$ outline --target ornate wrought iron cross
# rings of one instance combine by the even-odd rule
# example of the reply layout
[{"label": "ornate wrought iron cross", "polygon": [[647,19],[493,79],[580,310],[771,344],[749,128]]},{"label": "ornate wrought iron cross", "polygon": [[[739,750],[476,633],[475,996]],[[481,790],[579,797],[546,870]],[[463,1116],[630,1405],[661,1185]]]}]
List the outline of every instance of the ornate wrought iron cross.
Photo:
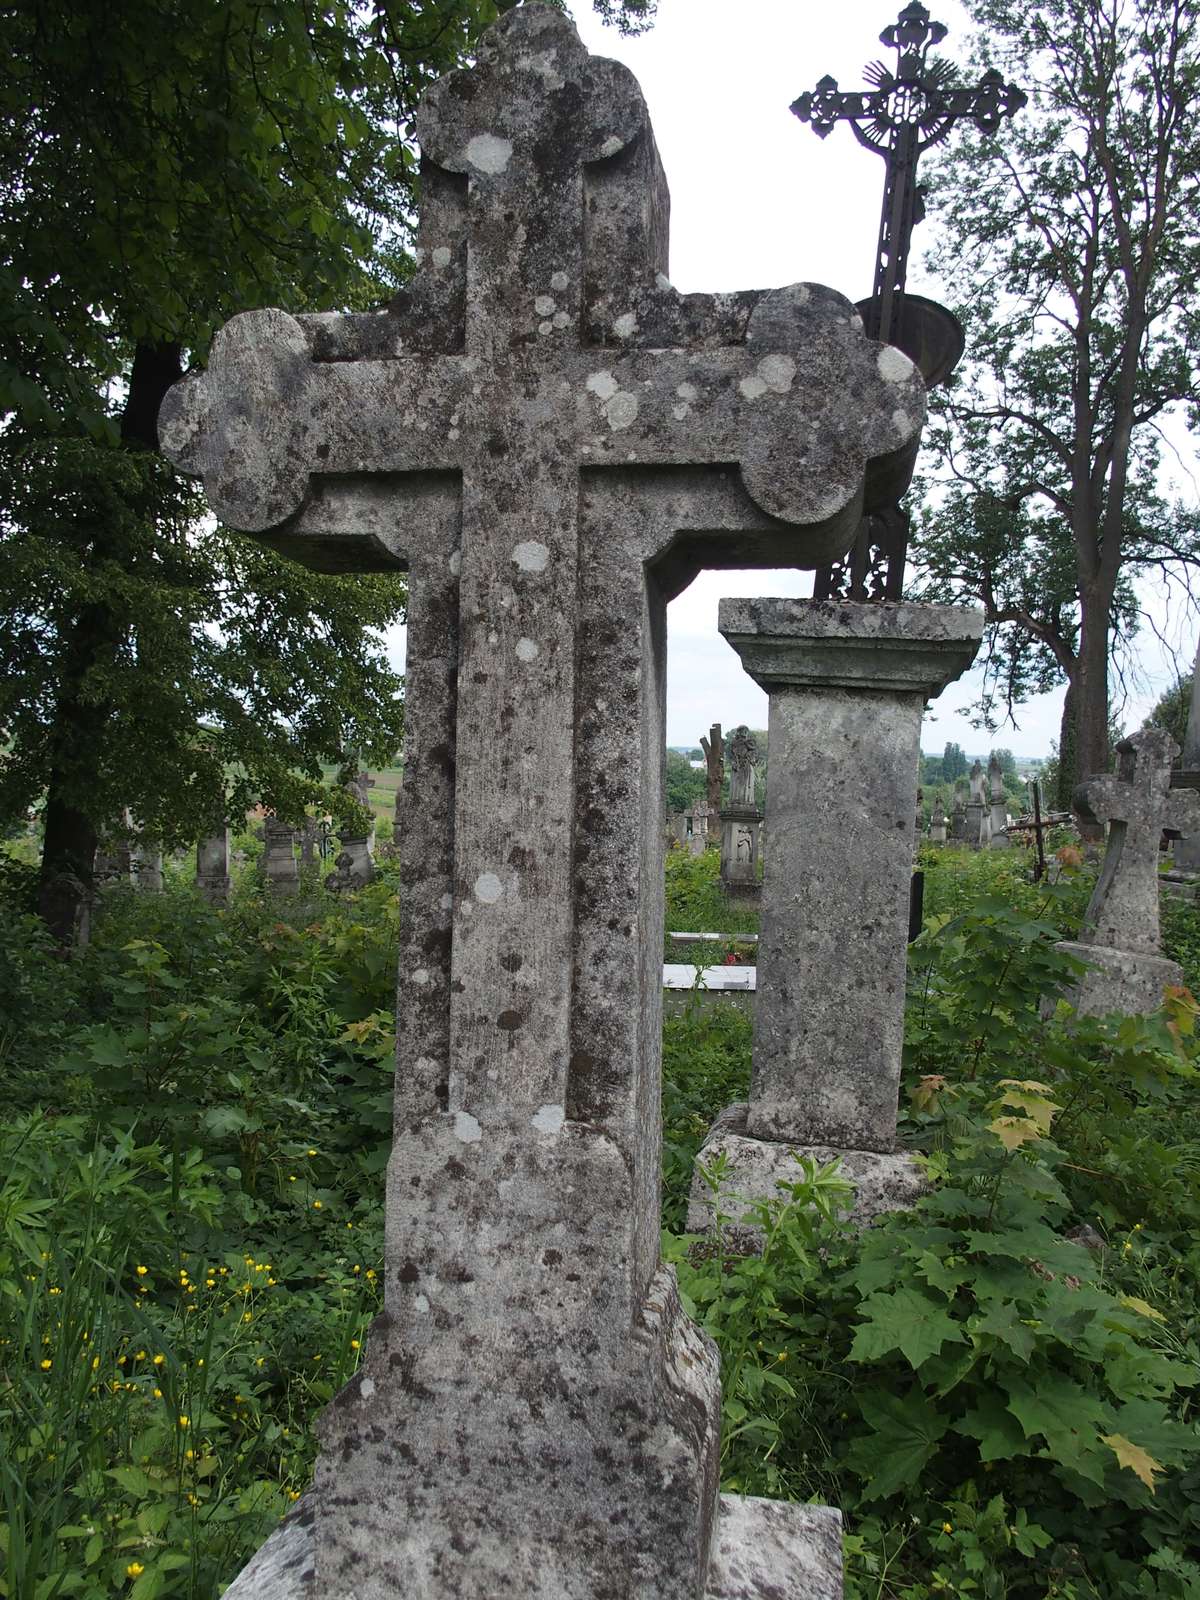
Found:
[{"label": "ornate wrought iron cross", "polygon": [[[840,91],[835,79],[827,75],[792,104],[791,111],[824,139],[838,121],[848,121],[859,143],[884,157],[886,172],[872,300],[861,308],[870,336],[899,345],[916,360],[925,330],[907,326],[909,321],[936,320],[937,306],[921,300],[924,316],[905,316],[904,291],[911,232],[925,212],[915,175],[920,154],[947,136],[954,123],[968,119],[987,134],[1026,103],[1026,94],[990,68],[974,86],[958,85],[954,64],[928,54],[947,35],[945,24],[932,21],[925,5],[913,0],[880,35],[881,42],[897,53],[895,70],[878,61],[867,66],[864,74],[872,87],[865,91]],[[817,576],[816,597],[835,595],[856,599],[893,599],[901,596],[908,529],[908,515],[898,506],[865,521],[854,548],[837,567],[823,569]],[[926,369],[927,381],[939,382],[950,370],[944,365],[934,376]]]}]

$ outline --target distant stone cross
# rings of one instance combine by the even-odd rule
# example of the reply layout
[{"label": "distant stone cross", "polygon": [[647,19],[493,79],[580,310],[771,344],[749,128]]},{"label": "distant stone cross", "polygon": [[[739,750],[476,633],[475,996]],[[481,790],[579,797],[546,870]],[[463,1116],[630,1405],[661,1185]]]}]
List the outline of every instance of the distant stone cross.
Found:
[{"label": "distant stone cross", "polygon": [[1157,865],[1162,832],[1169,829],[1183,834],[1200,832],[1200,795],[1190,791],[1169,789],[1171,764],[1179,749],[1165,730],[1151,727],[1131,736],[1117,746],[1118,773],[1091,778],[1077,788],[1073,803],[1086,819],[1109,826],[1104,862],[1081,927],[1078,942],[1155,956],[1160,953]]},{"label": "distant stone cross", "polygon": [[921,379],[905,356],[867,340],[850,302],[818,285],[723,296],[680,296],[665,279],[668,198],[641,91],[625,67],[587,54],[568,18],[530,3],[507,13],[482,40],[475,68],[447,75],[424,98],[416,122],[423,155],[420,271],[385,315],[294,317],[275,309],[236,316],[214,339],[208,371],[171,391],[159,422],[166,453],[203,482],[219,516],[317,567],[410,570],[395,1137],[388,1182],[386,1303],[361,1372],[326,1411],[314,1494],[317,1591],[324,1596],[515,1594],[566,1598],[703,1595],[717,1509],[718,1389],[713,1351],[687,1320],[659,1253],[664,604],[704,566],[818,566],[845,551],[867,502],[910,451],[924,412]]}]

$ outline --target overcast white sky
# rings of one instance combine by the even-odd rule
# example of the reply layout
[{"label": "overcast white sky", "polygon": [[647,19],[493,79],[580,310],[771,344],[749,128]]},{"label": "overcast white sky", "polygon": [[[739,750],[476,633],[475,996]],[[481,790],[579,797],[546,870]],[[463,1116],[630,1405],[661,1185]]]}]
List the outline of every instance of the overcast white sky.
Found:
[{"label": "overcast white sky", "polygon": [[[626,39],[597,20],[589,0],[569,0],[571,12],[590,51],[622,59],[638,77],[647,101],[671,191],[671,280],[683,292],[768,288],[803,280],[825,283],[858,300],[870,292],[883,177],[883,161],[857,144],[849,127],[838,127],[822,142],[789,112],[790,102],[828,72],[846,89],[860,86],[865,63],[888,55],[877,36],[899,11],[899,0],[842,0],[830,7],[811,0],[660,0],[657,25],[640,38]],[[723,596],[811,594],[811,573],[705,572],[670,607],[669,620],[667,737],[670,744],[694,744],[712,721],[766,727],[766,697],[743,673],[738,657],[716,632],[717,601]],[[1062,692],[1040,698],[1019,710],[1019,728],[1004,727],[993,736],[973,728],[962,713],[978,693],[972,675],[951,686],[932,707],[922,735],[922,748],[937,753],[952,738],[972,755],[1005,744],[1019,755],[1046,755],[1058,733]],[[1140,693],[1123,712],[1126,727],[1135,727],[1173,676],[1174,658],[1147,636]],[[955,0],[931,0],[931,13],[951,29],[942,51],[954,55],[966,45],[967,20]],[[931,217],[916,232],[909,287],[938,298],[940,286],[923,272],[921,258],[937,218]],[[1160,619],[1164,634],[1189,667],[1195,644],[1193,623],[1167,610]]]}]

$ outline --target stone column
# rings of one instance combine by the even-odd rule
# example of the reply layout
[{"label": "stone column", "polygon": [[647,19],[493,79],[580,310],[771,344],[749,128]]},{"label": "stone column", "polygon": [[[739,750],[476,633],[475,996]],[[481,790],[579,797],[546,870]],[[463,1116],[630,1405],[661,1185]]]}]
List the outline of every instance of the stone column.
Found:
[{"label": "stone column", "polygon": [[133,852],[133,868],[135,884],[138,889],[144,892],[161,893],[164,887],[163,868],[163,856],[161,848],[149,843],[138,843]]},{"label": "stone column", "polygon": [[230,864],[230,831],[227,826],[197,843],[196,888],[202,896],[215,905],[227,905],[231,887]]},{"label": "stone column", "polygon": [[[982,616],[971,609],[903,604],[763,599],[721,601],[719,629],[770,698],[768,794],[774,841],[764,884],[750,1102],[721,1115],[699,1159],[706,1164],[722,1149],[730,1156],[730,1195],[773,1195],[776,1180],[795,1170],[790,1152],[839,1153],[859,1189],[859,1215],[902,1204],[920,1185],[906,1157],[894,1154],[905,997],[906,947],[920,728],[924,703],[969,667],[982,634]],[[688,1226],[703,1227],[711,1204],[698,1181]]]},{"label": "stone column", "polygon": [[956,781],[953,796],[949,837],[952,842],[962,844],[965,840],[966,810],[966,797],[960,783]]}]

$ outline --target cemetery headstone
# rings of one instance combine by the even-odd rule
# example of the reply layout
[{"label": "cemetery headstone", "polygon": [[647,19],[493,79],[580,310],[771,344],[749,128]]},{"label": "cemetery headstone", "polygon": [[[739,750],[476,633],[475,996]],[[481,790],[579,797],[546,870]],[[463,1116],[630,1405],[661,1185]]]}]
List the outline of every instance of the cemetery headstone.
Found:
[{"label": "cemetery headstone", "polygon": [[1003,771],[997,755],[993,752],[989,758],[988,777],[990,810],[988,828],[988,843],[990,848],[1005,848],[1009,846],[1007,799],[1005,792]]},{"label": "cemetery headstone", "polygon": [[981,763],[977,758],[969,772],[969,795],[966,803],[962,839],[967,846],[976,849],[987,842],[987,829],[990,816],[985,788],[985,773]]},{"label": "cemetery headstone", "polygon": [[950,839],[956,843],[965,843],[967,794],[960,779],[955,785],[952,805],[950,831]]},{"label": "cemetery headstone", "polygon": [[[924,704],[970,667],[982,635],[982,613],[953,607],[825,600],[726,600],[719,602],[719,630],[769,697],[769,760],[766,804],[777,839],[764,879],[749,1103],[722,1114],[697,1160],[706,1166],[724,1152],[730,1173],[720,1207],[737,1217],[739,1201],[774,1195],[776,1183],[796,1170],[792,1152],[846,1155],[845,1166],[858,1191],[855,1215],[861,1219],[911,1200],[922,1186],[916,1168],[895,1151],[919,741]],[[688,1227],[711,1226],[713,1194],[699,1175],[693,1188]]]},{"label": "cemetery headstone", "polygon": [[930,832],[929,836],[931,844],[938,845],[946,845],[948,836],[947,821],[943,799],[940,794],[935,801],[931,817]]},{"label": "cemetery headstone", "polygon": [[132,823],[129,811],[125,810],[118,819],[112,832],[100,840],[95,854],[92,871],[94,886],[98,889],[113,887],[134,887],[136,880],[135,856],[131,830]]},{"label": "cemetery headstone", "polygon": [[748,728],[739,726],[726,743],[731,775],[729,803],[719,812],[722,827],[720,876],[723,889],[731,899],[756,900],[760,894],[759,871],[759,846],[762,815],[755,802],[755,777],[759,756],[756,743]]},{"label": "cemetery headstone", "polygon": [[230,866],[230,832],[227,826],[197,842],[196,885],[199,893],[213,904],[223,905],[228,902],[231,887]]},{"label": "cemetery headstone", "polygon": [[922,383],[907,357],[867,340],[848,300],[818,286],[681,297],[665,279],[667,192],[641,92],[625,67],[587,54],[566,16],[532,3],[507,12],[481,41],[475,67],[446,77],[424,96],[416,124],[422,150],[421,268],[386,314],[297,317],[273,310],[240,315],[215,336],[208,369],[167,396],[159,431],[170,458],[204,479],[211,506],[227,521],[327,570],[408,568],[409,614],[394,1145],[388,1171],[385,1302],[358,1374],[324,1412],[312,1495],[226,1596],[299,1596],[307,1572],[322,1600],[514,1594],[558,1600],[689,1600],[840,1592],[838,1516],[830,1511],[719,1494],[719,1367],[713,1345],[689,1322],[659,1251],[665,602],[705,566],[818,566],[847,549],[861,510],[907,479],[923,412]]},{"label": "cemetery headstone", "polygon": [[296,893],[299,885],[299,872],[295,852],[296,831],[289,823],[269,814],[263,821],[263,842],[262,871],[268,893],[283,895]]},{"label": "cemetery headstone", "polygon": [[1161,1005],[1165,986],[1182,984],[1182,968],[1161,955],[1158,889],[1158,851],[1164,828],[1186,834],[1200,832],[1200,795],[1188,790],[1170,790],[1171,762],[1178,749],[1166,730],[1149,727],[1117,745],[1117,774],[1092,777],[1075,789],[1074,808],[1087,821],[1109,825],[1105,855],[1077,940],[1064,942],[1058,947],[1086,960],[1090,968],[1068,999],[1081,1014],[1150,1013]]}]

